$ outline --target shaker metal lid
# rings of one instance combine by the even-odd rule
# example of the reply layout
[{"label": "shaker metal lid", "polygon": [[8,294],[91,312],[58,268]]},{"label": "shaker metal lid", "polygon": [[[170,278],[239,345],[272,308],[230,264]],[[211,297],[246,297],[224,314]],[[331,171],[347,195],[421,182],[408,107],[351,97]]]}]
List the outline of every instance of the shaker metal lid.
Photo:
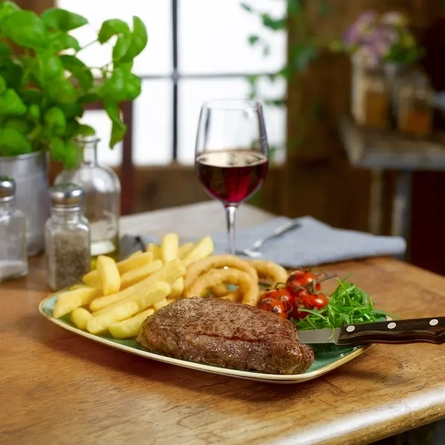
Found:
[{"label": "shaker metal lid", "polygon": [[76,184],[70,183],[65,183],[63,184],[58,184],[51,187],[50,190],[51,203],[53,207],[60,208],[79,208],[83,206],[85,201],[85,193],[84,189],[80,186]]},{"label": "shaker metal lid", "polygon": [[15,182],[13,178],[4,176],[0,176],[0,202],[4,202],[11,201],[15,199]]}]

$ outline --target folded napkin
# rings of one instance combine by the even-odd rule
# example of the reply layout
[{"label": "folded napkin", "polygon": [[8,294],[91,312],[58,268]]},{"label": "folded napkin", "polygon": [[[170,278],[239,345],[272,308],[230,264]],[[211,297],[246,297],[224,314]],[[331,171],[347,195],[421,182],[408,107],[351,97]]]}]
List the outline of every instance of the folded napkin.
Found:
[{"label": "folded napkin", "polygon": [[[406,242],[402,237],[382,236],[377,236],[367,233],[348,230],[336,229],[309,216],[296,219],[301,224],[298,228],[266,242],[261,249],[263,255],[262,259],[270,260],[289,267],[302,266],[314,266],[322,264],[376,256],[398,256],[404,254],[406,249]],[[278,217],[266,223],[245,229],[238,230],[236,236],[236,247],[241,250],[249,247],[258,239],[270,234],[276,229],[289,222],[287,217]],[[125,257],[144,246],[149,242],[159,243],[159,238],[155,237],[126,235],[121,240],[121,255]],[[227,252],[227,236],[225,232],[212,234],[216,254],[223,254]],[[190,240],[180,240],[185,242]]]}]

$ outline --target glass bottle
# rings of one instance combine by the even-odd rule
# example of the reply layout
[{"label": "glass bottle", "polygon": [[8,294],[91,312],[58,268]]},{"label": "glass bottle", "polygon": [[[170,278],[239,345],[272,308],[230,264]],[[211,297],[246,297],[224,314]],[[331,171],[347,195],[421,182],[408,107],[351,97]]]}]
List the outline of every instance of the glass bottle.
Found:
[{"label": "glass bottle", "polygon": [[85,192],[79,185],[69,183],[56,185],[50,188],[51,214],[45,225],[45,249],[47,280],[48,285],[55,291],[80,282],[82,276],[90,270],[90,229],[87,220],[84,216],[85,200]]},{"label": "glass bottle", "polygon": [[399,130],[405,133],[417,136],[426,136],[432,132],[433,120],[433,113],[432,102],[433,94],[427,75],[420,70],[416,70],[406,77],[400,87],[398,101],[397,113]]},{"label": "glass bottle", "polygon": [[117,259],[119,254],[119,232],[120,198],[121,190],[119,178],[111,168],[97,164],[97,146],[100,139],[93,137],[87,137],[75,140],[78,149],[80,161],[75,168],[62,171],[55,180],[55,184],[66,183],[74,183],[82,186],[86,194],[86,206],[85,215],[89,222],[91,231],[91,248],[92,265],[93,269],[98,255],[105,255]]},{"label": "glass bottle", "polygon": [[26,246],[26,230],[25,215],[15,206],[15,183],[13,179],[8,177],[0,177],[0,282],[3,281],[27,275],[28,271],[28,266]]},{"label": "glass bottle", "polygon": [[363,112],[362,110],[363,121],[359,123],[367,127],[373,128],[384,129],[388,128],[390,115],[390,100],[386,81],[382,71],[378,68],[367,68],[364,74],[363,85]]}]

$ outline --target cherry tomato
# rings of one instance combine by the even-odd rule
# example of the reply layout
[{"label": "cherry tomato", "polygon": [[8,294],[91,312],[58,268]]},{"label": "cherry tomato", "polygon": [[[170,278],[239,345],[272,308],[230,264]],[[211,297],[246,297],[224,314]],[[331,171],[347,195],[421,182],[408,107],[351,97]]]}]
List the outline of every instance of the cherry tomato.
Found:
[{"label": "cherry tomato", "polygon": [[285,319],[287,319],[287,312],[284,303],[278,299],[277,299],[269,297],[267,298],[262,298],[258,304],[258,308],[271,312]]},{"label": "cherry tomato", "polygon": [[302,298],[302,301],[305,306],[309,309],[315,309],[313,308],[321,309],[327,305],[328,304],[328,300],[326,296],[326,295],[319,293],[321,294],[309,294],[304,298]]},{"label": "cherry tomato", "polygon": [[[290,274],[286,283],[286,289],[291,293],[295,295],[299,294],[302,287],[310,287],[310,284],[317,281],[317,276],[309,271],[301,270],[296,270]],[[315,283],[315,290],[321,290],[321,286],[319,283]]]},{"label": "cherry tomato", "polygon": [[277,289],[273,289],[268,291],[264,293],[260,301],[264,299],[270,298],[278,300],[282,302],[283,302],[286,312],[288,313],[293,309],[294,301],[294,295],[293,295],[285,289],[283,288],[279,288]]},{"label": "cherry tomato", "polygon": [[307,290],[301,290],[295,298],[294,308],[291,312],[290,316],[296,319],[300,319],[305,317],[309,314],[303,309],[315,309],[313,308],[321,309],[328,304],[328,299],[325,294],[319,293],[313,293]]},{"label": "cherry tomato", "polygon": [[307,316],[309,314],[308,313],[301,309],[306,309],[306,307],[299,298],[296,298],[295,301],[294,306],[292,310],[289,315],[291,315],[289,316],[298,320],[303,318]]}]

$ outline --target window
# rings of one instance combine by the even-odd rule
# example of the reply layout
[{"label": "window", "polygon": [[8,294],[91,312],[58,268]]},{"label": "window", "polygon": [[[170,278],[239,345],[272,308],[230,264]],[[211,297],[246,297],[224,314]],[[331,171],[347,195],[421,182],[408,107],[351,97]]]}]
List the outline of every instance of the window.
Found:
[{"label": "window", "polygon": [[[72,32],[82,45],[91,42],[94,38],[93,30],[98,28],[104,20],[118,17],[131,23],[132,16],[137,15],[144,21],[148,29],[149,41],[145,51],[135,60],[135,72],[143,78],[142,95],[135,101],[134,108],[133,162],[137,165],[167,165],[174,160],[187,164],[193,163],[195,138],[200,108],[204,101],[215,98],[247,97],[250,90],[247,75],[274,72],[284,65],[286,54],[286,37],[284,33],[268,32],[263,29],[257,18],[242,9],[238,0],[108,0],[104,8],[104,0],[58,0],[57,5],[87,17],[91,24]],[[110,125],[103,111],[87,111],[84,119],[97,130],[98,136],[102,138],[98,153],[101,161],[113,165],[120,165],[122,147],[116,146],[114,150],[107,149]],[[285,139],[285,110],[265,106],[266,127],[271,145],[283,148]],[[110,46],[96,44],[78,54],[86,64],[100,66],[111,60]],[[259,87],[261,98],[275,98],[285,92],[285,82],[272,82],[262,78]],[[271,54],[267,57],[250,47],[247,40],[250,34],[259,34],[267,38],[271,48]],[[286,2],[274,0],[255,0],[255,7],[275,15],[283,15]]]}]

